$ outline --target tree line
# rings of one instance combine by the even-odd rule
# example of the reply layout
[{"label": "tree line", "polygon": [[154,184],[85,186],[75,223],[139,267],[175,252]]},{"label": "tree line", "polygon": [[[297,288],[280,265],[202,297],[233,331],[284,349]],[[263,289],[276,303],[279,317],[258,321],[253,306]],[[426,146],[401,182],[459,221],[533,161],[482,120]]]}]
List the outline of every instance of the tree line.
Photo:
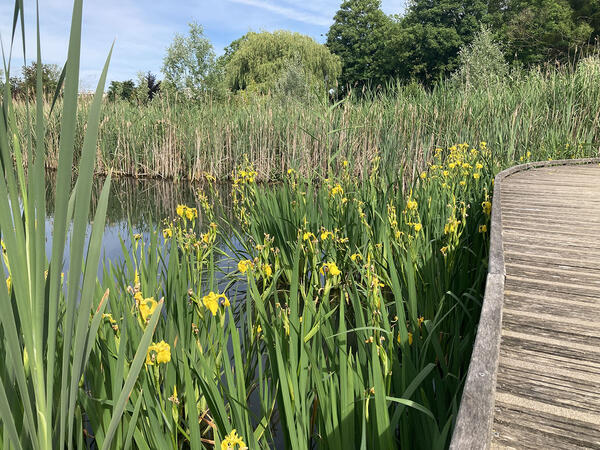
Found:
[{"label": "tree line", "polygon": [[429,86],[449,77],[459,78],[467,76],[464,64],[471,64],[469,80],[478,79],[474,57],[480,58],[481,70],[504,72],[510,68],[525,68],[546,63],[561,64],[575,61],[595,48],[600,34],[600,0],[411,0],[403,14],[386,15],[382,10],[380,0],[347,0],[342,2],[322,45],[307,36],[287,31],[248,33],[230,44],[223,55],[217,58],[200,25],[193,23],[187,36],[176,36],[165,57],[163,67],[165,86],[194,96],[209,93],[219,97],[228,93],[277,93],[298,98],[313,92],[334,89],[339,93],[355,88],[384,86],[392,80],[415,82]]},{"label": "tree line", "polygon": [[[12,76],[7,78],[2,69],[0,69],[0,90],[6,84],[10,85],[10,90],[13,97],[22,99],[27,97],[31,98],[35,97],[36,92],[37,74],[37,63],[33,62],[22,67],[20,76]],[[47,98],[54,97],[60,80],[61,70],[56,64],[42,64],[41,69],[43,96]]]},{"label": "tree line", "polygon": [[[339,95],[350,89],[379,88],[394,80],[419,83],[428,87],[448,77],[476,80],[479,76],[476,64],[481,64],[481,71],[494,71],[500,74],[512,67],[528,67],[545,63],[560,64],[573,61],[595,48],[600,34],[600,0],[410,0],[404,14],[387,15],[382,11],[380,0],[346,0],[341,3],[323,45],[306,35],[284,30],[272,32],[249,32],[229,44],[218,58],[200,23],[189,23],[188,34],[177,34],[167,49],[162,65],[163,81],[150,72],[138,74],[138,80],[114,81],[110,83],[107,95],[110,100],[120,99],[144,103],[150,101],[161,91],[186,98],[197,99],[209,97],[218,99],[231,95],[271,94],[300,99],[329,92]],[[8,79],[14,96],[25,96],[35,92],[35,63],[23,68],[23,76]],[[42,70],[44,94],[55,91],[60,72],[57,66],[44,65]]]},{"label": "tree line", "polygon": [[528,66],[550,62],[566,62],[576,49],[583,51],[588,47],[594,46],[600,32],[600,0],[411,0],[404,15],[387,16],[382,12],[380,0],[348,0],[343,2],[328,33],[326,45],[331,52],[341,57],[342,65],[341,86],[349,86],[384,83],[386,79],[416,80],[428,85],[448,76],[457,70],[460,50],[470,45],[482,28],[489,30],[509,63],[522,66]]}]

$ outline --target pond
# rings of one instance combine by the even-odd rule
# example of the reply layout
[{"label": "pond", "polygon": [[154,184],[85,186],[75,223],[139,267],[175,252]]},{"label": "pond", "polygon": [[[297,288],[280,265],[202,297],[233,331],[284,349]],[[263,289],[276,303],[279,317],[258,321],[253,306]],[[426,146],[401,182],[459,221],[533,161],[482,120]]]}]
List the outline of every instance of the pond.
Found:
[{"label": "pond", "polygon": [[[198,191],[204,192],[201,185],[157,179],[136,179],[127,177],[112,179],[105,227],[102,244],[101,262],[119,264],[124,261],[122,239],[127,251],[131,251],[130,225],[132,234],[140,234],[147,240],[151,229],[162,229],[165,223],[175,217],[177,204],[183,204],[198,207]],[[46,254],[49,259],[52,249],[52,238],[54,218],[55,175],[52,171],[46,174],[47,213],[46,218]],[[230,185],[223,184],[216,187],[213,194],[208,199],[214,204],[216,216],[231,219]],[[86,234],[86,244],[90,234],[93,217],[105,177],[95,177],[91,197],[92,211]],[[69,265],[70,246],[68,236],[65,250],[63,271],[67,272]],[[102,277],[102,263],[98,275]]]}]

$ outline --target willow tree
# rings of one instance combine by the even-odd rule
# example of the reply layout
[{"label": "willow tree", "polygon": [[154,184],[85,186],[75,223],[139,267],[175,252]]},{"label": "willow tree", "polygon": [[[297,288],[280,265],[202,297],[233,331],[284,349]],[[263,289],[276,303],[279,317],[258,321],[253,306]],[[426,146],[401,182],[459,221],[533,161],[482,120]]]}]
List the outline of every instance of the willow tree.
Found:
[{"label": "willow tree", "polygon": [[308,36],[287,31],[276,31],[272,32],[250,32],[237,41],[233,53],[227,56],[225,64],[225,73],[229,87],[233,92],[242,91],[265,93],[289,89],[291,82],[304,85],[300,88],[316,89],[324,91],[334,87],[341,72],[340,58],[332,54],[327,48]]}]

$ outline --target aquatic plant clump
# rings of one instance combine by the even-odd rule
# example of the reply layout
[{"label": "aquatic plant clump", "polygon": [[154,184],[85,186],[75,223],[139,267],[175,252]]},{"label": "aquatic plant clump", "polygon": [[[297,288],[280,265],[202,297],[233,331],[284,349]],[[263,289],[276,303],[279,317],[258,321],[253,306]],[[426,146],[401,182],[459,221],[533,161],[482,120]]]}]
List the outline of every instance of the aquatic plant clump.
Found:
[{"label": "aquatic plant clump", "polygon": [[[180,205],[169,222],[152,233],[149,240],[136,239],[123,267],[105,268],[109,312],[101,324],[85,378],[89,389],[81,398],[84,411],[99,402],[115,400],[111,385],[123,376],[158,297],[164,300],[164,311],[145,356],[145,366],[137,380],[115,442],[157,448],[175,448],[181,445],[232,448],[240,447],[335,448],[365,442],[368,448],[443,448],[449,441],[474,338],[486,271],[487,235],[479,229],[489,226],[491,175],[498,168],[485,142],[475,148],[465,144],[436,150],[428,168],[405,189],[402,174],[387,173],[380,168],[378,158],[372,159],[368,183],[358,183],[342,161],[339,175],[316,184],[292,171],[280,186],[257,185],[251,167],[240,168],[233,174],[237,182],[232,193],[238,224],[217,224],[204,192],[199,194],[199,207]],[[101,416],[90,415],[90,425],[99,437],[107,427]]]}]

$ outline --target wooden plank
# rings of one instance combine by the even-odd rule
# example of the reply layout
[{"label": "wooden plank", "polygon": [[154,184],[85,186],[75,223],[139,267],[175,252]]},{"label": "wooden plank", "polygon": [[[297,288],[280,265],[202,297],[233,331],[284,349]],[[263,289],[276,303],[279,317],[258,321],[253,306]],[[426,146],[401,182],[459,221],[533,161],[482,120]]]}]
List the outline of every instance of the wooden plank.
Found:
[{"label": "wooden plank", "polygon": [[557,257],[567,263],[596,264],[600,259],[600,253],[591,249],[583,248],[572,249],[566,248],[562,248],[559,246],[553,247],[547,244],[540,245],[528,241],[519,243],[508,243],[504,245],[504,251],[506,255],[517,254],[527,257],[539,257],[556,259]]},{"label": "wooden plank", "polygon": [[522,221],[531,223],[542,224],[546,226],[557,225],[571,225],[588,226],[596,228],[600,227],[600,215],[595,219],[587,217],[583,218],[578,217],[569,217],[560,215],[552,217],[548,217],[546,213],[537,213],[535,212],[527,213],[521,210],[511,211],[507,209],[502,213],[503,220],[508,223]]},{"label": "wooden plank", "polygon": [[588,361],[586,360],[582,361],[574,355],[564,353],[560,354],[551,352],[539,352],[535,349],[531,349],[522,347],[510,347],[504,344],[500,351],[500,360],[504,362],[508,360],[514,360],[519,361],[522,365],[537,366],[543,366],[550,370],[560,369],[569,371],[572,373],[577,373],[577,376],[586,379],[597,379],[600,368],[600,362]]},{"label": "wooden plank", "polygon": [[570,410],[584,422],[600,425],[600,394],[595,389],[596,383],[569,376],[548,371],[543,366],[536,369],[531,367],[523,368],[514,367],[501,363],[499,370],[496,389],[497,399],[500,394],[508,394],[519,398],[521,403],[525,399],[534,401],[552,407]]},{"label": "wooden plank", "polygon": [[598,295],[584,292],[575,292],[572,290],[546,286],[545,283],[525,282],[511,278],[506,280],[506,289],[508,290],[531,295],[538,294],[543,295],[551,299],[561,299],[585,303],[589,306],[594,306],[598,304]]},{"label": "wooden plank", "polygon": [[533,449],[537,450],[546,449],[600,449],[600,444],[597,440],[595,427],[587,422],[565,417],[560,414],[555,414],[537,409],[502,402],[497,398],[496,405],[497,414],[493,426],[494,444],[504,448]]},{"label": "wooden plank", "polygon": [[565,241],[577,243],[582,241],[587,242],[598,242],[598,233],[590,232],[590,228],[585,229],[582,227],[565,227],[555,228],[545,225],[533,227],[531,226],[524,226],[518,223],[510,222],[503,225],[503,233],[515,233],[520,235],[529,236],[534,235],[538,237],[542,236],[546,239],[550,239],[554,240],[558,239]]},{"label": "wooden plank", "polygon": [[[591,239],[578,241],[574,241],[566,239],[554,239],[550,241],[545,241],[545,247],[552,249],[560,249],[565,248],[567,251],[580,249],[585,250],[593,250],[597,251],[600,250],[600,241],[595,242]],[[508,246],[515,244],[528,244],[535,240],[539,241],[539,236],[535,234],[522,232],[518,233],[507,231],[509,232],[503,233],[503,237],[511,242]]]},{"label": "wooden plank", "polygon": [[589,297],[591,301],[595,302],[600,295],[600,287],[590,286],[575,285],[565,281],[556,281],[552,280],[547,277],[525,276],[513,275],[507,274],[506,278],[511,287],[513,286],[537,289],[541,291],[569,294],[577,294],[583,297]]},{"label": "wooden plank", "polygon": [[557,267],[561,264],[561,260],[555,260],[555,264],[551,266],[542,267],[532,264],[524,264],[524,261],[520,263],[506,263],[507,269],[510,269],[510,273],[515,273],[525,277],[532,277],[570,283],[571,284],[580,284],[586,286],[600,286],[600,271],[596,270],[584,270],[578,267],[576,270]]},{"label": "wooden plank", "polygon": [[570,319],[573,325],[579,324],[582,318],[592,318],[600,320],[600,304],[579,302],[566,300],[559,298],[545,297],[541,299],[533,295],[529,295],[522,293],[509,295],[505,290],[504,309],[510,309],[517,310],[521,313],[544,314],[550,314]]},{"label": "wooden plank", "polygon": [[600,258],[591,261],[586,259],[566,258],[561,256],[558,260],[555,256],[549,255],[538,255],[530,253],[529,254],[520,252],[510,251],[505,252],[505,258],[506,264],[528,264],[534,267],[538,267],[542,268],[547,267],[551,267],[568,270],[596,273],[600,273]]},{"label": "wooden plank", "polygon": [[552,320],[547,319],[548,315],[541,313],[524,312],[521,315],[519,310],[515,309],[505,309],[503,312],[503,332],[513,332],[519,334],[530,334],[536,336],[543,345],[560,342],[564,345],[579,344],[586,346],[598,346],[600,349],[600,323],[588,321],[588,326],[577,324],[567,317],[553,316]]}]

